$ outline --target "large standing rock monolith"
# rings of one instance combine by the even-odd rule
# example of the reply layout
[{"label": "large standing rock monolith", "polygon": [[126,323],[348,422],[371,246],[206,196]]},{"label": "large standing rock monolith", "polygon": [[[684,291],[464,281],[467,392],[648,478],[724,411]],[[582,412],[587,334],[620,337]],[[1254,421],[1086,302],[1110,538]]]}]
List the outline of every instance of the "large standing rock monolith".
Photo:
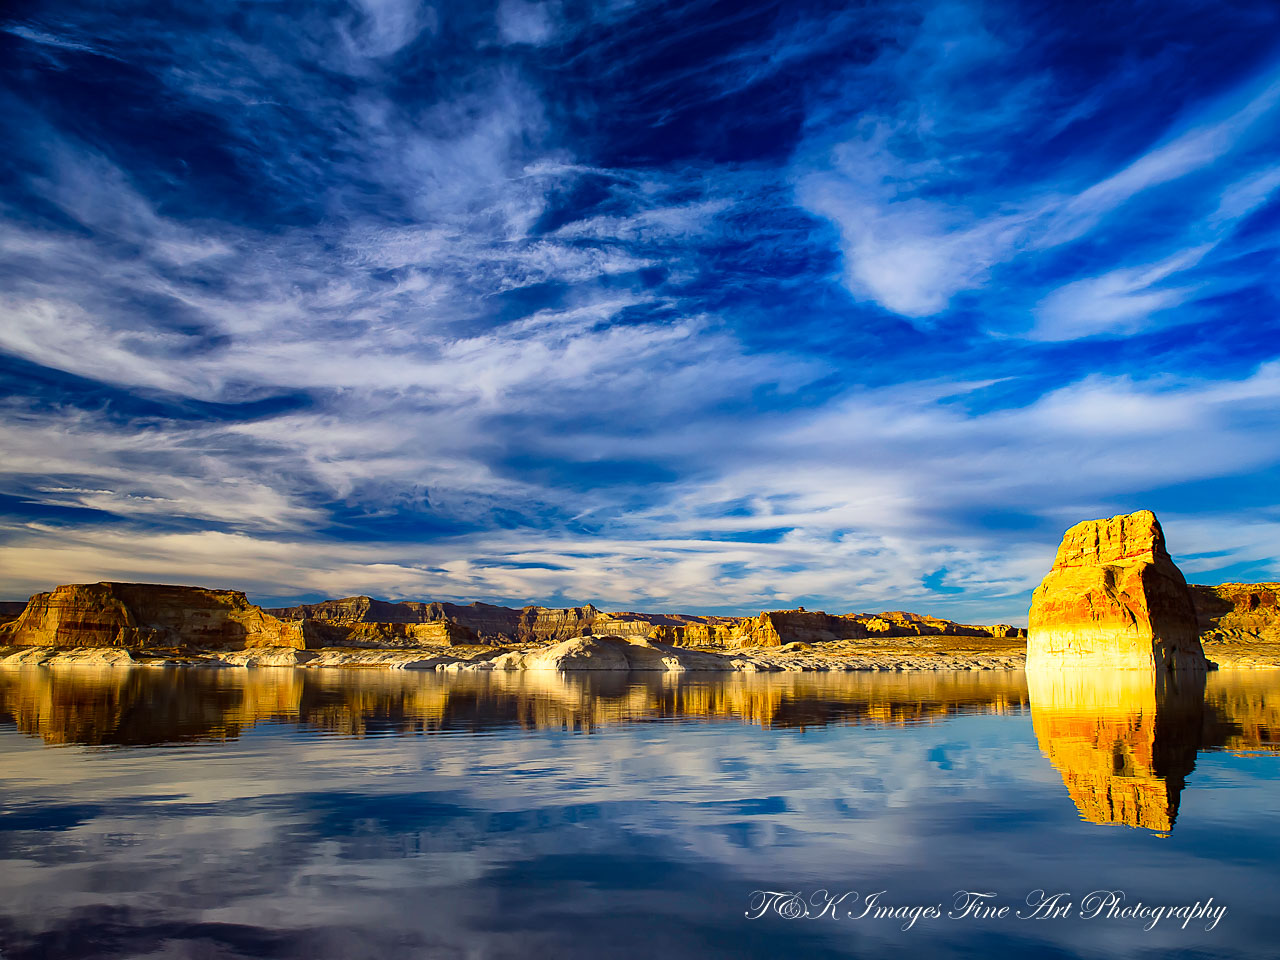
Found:
[{"label": "large standing rock monolith", "polygon": [[1028,633],[1027,670],[1048,666],[1076,666],[1110,668],[1205,670],[1207,665],[1198,635],[1197,617],[1188,586],[1166,549],[1162,530],[1153,512],[1146,511],[1076,524],[1065,533],[1052,569],[1033,594]]}]

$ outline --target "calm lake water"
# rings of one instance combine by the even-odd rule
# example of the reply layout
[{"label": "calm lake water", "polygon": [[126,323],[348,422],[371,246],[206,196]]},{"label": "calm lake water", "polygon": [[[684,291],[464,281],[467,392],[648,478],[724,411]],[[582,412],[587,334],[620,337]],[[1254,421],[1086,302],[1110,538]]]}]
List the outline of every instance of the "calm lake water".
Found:
[{"label": "calm lake water", "polygon": [[[0,957],[554,958],[957,957],[1276,957],[1280,879],[1280,673],[1212,673],[1203,687],[1158,690],[1140,683],[988,673],[729,676],[466,676],[362,671],[30,668],[0,672]],[[957,890],[994,894],[982,903],[1012,907],[1004,916],[954,916]],[[1033,890],[1061,893],[1062,917],[1021,919]],[[895,916],[863,915],[867,896],[877,892]],[[1124,891],[1088,917],[1089,892]],[[1138,903],[1172,913],[1120,915]],[[825,898],[845,898],[820,916]]]}]

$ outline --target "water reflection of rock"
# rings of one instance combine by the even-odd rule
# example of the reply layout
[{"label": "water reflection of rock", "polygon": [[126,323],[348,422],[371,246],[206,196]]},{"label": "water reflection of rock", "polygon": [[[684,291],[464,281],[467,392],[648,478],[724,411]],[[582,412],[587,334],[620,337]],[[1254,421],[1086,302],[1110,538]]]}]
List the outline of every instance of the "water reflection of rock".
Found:
[{"label": "water reflection of rock", "polygon": [[845,675],[795,674],[694,678],[647,674],[568,675],[528,673],[445,676],[376,671],[122,669],[74,667],[0,671],[0,717],[49,743],[134,744],[234,738],[247,728],[274,722],[298,724],[347,736],[424,733],[503,726],[590,731],[610,724],[695,718],[793,729],[834,724],[901,724],[932,721],[963,713],[1006,713],[1025,709],[1026,695],[1021,675],[995,672],[957,674]]},{"label": "water reflection of rock", "polygon": [[1085,820],[1167,832],[1173,827],[1183,787],[1199,750],[1280,751],[1280,687],[1273,672],[1224,672],[1202,675],[1156,678],[1139,672],[1053,671],[1029,676],[1002,672],[959,673],[730,675],[701,678],[675,675],[514,673],[447,676],[386,671],[153,669],[64,667],[0,670],[0,719],[51,744],[128,745],[236,738],[249,729],[271,724],[302,726],[344,736],[413,735],[509,728],[592,731],[616,724],[690,719],[796,729],[842,724],[888,726],[935,721],[958,715],[1019,713],[1030,705],[1035,734]]},{"label": "water reflection of rock", "polygon": [[1098,824],[1122,824],[1166,833],[1173,828],[1185,779],[1193,769],[1204,725],[1205,676],[1198,672],[1175,675],[1164,672],[1063,670],[1029,672],[1028,678],[1033,724],[1041,749],[1059,771],[1083,819]]},{"label": "water reflection of rock", "polygon": [[1213,674],[1209,677],[1205,700],[1205,722],[1201,740],[1201,750],[1222,750],[1237,753],[1280,753],[1280,682],[1275,671],[1263,670]]}]

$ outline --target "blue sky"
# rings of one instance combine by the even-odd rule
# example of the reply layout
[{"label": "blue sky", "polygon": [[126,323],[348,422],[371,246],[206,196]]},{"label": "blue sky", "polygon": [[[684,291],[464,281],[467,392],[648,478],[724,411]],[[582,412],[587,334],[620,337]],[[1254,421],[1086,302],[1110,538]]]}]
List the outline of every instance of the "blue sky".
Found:
[{"label": "blue sky", "polygon": [[960,618],[1021,621],[1063,529],[1077,520],[1151,507],[1190,580],[1280,579],[1280,343],[1276,320],[1280,213],[1280,8],[1271,2],[991,3],[447,3],[359,0],[353,3],[11,4],[1,24],[0,349],[4,412],[0,425],[0,591],[16,599],[58,583],[112,578],[241,587],[263,601],[355,594],[738,612],[799,605],[838,611],[904,608]]}]

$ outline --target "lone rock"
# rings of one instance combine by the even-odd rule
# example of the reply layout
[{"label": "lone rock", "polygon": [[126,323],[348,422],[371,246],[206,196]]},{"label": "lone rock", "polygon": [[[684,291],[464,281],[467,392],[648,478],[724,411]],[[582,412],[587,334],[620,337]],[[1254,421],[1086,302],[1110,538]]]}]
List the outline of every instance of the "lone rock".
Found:
[{"label": "lone rock", "polygon": [[1052,569],[1033,594],[1029,620],[1027,670],[1048,666],[1078,666],[1111,668],[1205,670],[1207,666],[1199,635],[1196,612],[1187,583],[1166,550],[1163,532],[1153,512],[1145,510],[1131,514],[1079,523],[1065,532]]}]

